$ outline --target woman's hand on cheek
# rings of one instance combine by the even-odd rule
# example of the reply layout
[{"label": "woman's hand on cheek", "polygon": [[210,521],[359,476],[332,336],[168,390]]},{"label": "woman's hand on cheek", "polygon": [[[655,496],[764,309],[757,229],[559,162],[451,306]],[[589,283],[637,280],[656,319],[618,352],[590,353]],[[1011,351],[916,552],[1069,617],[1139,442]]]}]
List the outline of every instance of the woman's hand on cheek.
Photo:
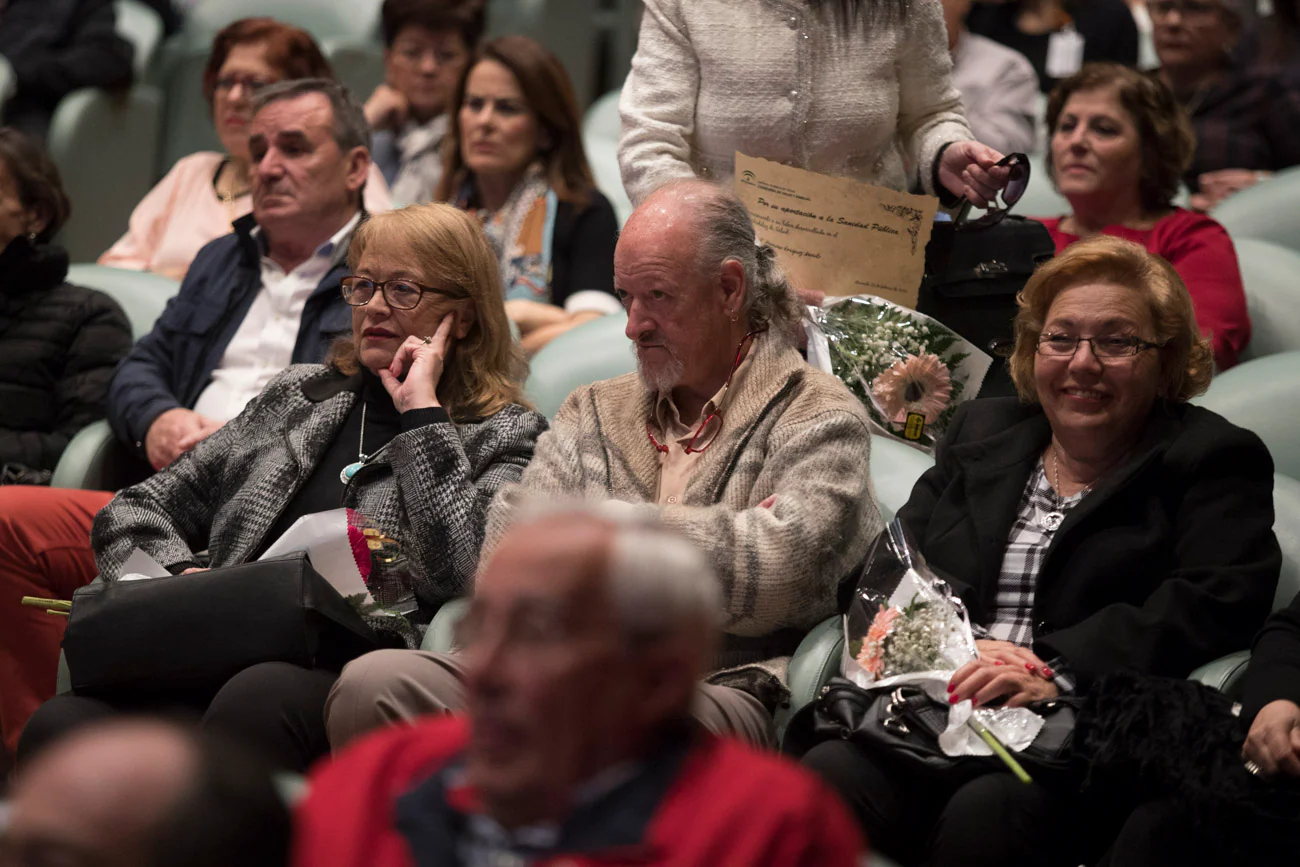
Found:
[{"label": "woman's hand on cheek", "polygon": [[450,337],[455,318],[454,313],[445,315],[433,337],[411,336],[400,346],[388,368],[379,371],[379,376],[399,412],[440,406],[437,396],[437,387],[443,372],[446,358],[450,348]]},{"label": "woman's hand on cheek", "polygon": [[1017,666],[984,659],[979,659],[965,665],[955,673],[949,684],[948,690],[951,704],[970,699],[976,707],[986,706],[1001,699],[1004,706],[1019,707],[1035,701],[1057,697],[1060,693],[1054,683]]}]

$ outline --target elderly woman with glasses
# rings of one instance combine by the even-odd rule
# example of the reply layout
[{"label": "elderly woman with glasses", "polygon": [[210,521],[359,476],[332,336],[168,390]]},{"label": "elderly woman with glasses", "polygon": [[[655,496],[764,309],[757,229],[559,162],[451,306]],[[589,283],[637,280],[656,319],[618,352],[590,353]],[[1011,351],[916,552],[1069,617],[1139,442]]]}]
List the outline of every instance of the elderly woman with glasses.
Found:
[{"label": "elderly woman with glasses", "polygon": [[[91,538],[102,578],[116,581],[136,547],[177,575],[199,569],[197,552],[209,549],[212,569],[254,561],[300,517],[347,506],[400,545],[404,557],[374,565],[368,586],[378,604],[404,614],[412,628],[399,630],[407,647],[419,647],[422,630],[442,603],[467,591],[478,562],[489,502],[501,485],[519,480],[546,421],[528,407],[520,391],[524,364],[506,319],[494,254],[476,220],[449,205],[424,205],[373,216],[357,229],[348,253],[353,273],[342,281],[344,299],[353,307],[351,336],[340,339],[324,365],[294,365],[275,378],[241,414],[161,473],[119,493],[97,516]],[[237,673],[214,695],[196,697],[205,722],[251,741],[286,769],[301,771],[327,751],[323,705],[337,672],[264,662]],[[83,696],[60,695],[38,709],[19,742],[19,760],[70,727],[116,709]],[[377,617],[371,626],[390,632],[393,618]],[[162,695],[160,705],[182,704],[179,697]]]},{"label": "elderly woman with glasses", "polygon": [[[1207,386],[1212,365],[1208,342],[1198,333],[1188,293],[1171,265],[1128,241],[1103,236],[1074,245],[1035,273],[1021,294],[1011,371],[1021,397],[978,400],[961,407],[937,453],[935,466],[922,477],[898,515],[928,562],[966,602],[982,656],[956,672],[947,688],[954,703],[969,699],[977,706],[1019,706],[1068,694],[1085,694],[1106,673],[1124,670],[1179,678],[1226,652],[1245,648],[1268,614],[1282,560],[1272,528],[1273,465],[1258,437],[1187,401]],[[919,777],[846,740],[816,745],[803,759],[836,787],[855,810],[875,848],[904,864],[954,865],[1092,863],[1117,829],[1116,804],[1095,804],[1064,784],[1043,780],[1027,785],[1001,769],[965,779]]]}]

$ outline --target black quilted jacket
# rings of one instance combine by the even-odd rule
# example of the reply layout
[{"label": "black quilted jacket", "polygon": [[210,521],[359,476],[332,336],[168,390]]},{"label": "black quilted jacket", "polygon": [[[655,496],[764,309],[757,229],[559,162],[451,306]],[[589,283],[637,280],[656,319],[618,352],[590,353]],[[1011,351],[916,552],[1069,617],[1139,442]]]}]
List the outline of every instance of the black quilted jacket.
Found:
[{"label": "black quilted jacket", "polygon": [[64,283],[69,259],[60,247],[31,244],[21,236],[0,252],[0,463],[21,465],[36,470],[52,470],[70,439],[79,429],[104,416],[105,396],[117,362],[129,352],[132,340],[129,322],[117,303],[101,292]]}]

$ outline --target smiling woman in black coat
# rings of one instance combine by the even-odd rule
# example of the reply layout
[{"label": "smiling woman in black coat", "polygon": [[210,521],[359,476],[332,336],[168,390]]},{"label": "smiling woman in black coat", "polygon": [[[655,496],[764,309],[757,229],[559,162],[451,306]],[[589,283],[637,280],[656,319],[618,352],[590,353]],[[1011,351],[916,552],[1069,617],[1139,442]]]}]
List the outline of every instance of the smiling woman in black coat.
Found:
[{"label": "smiling woman in black coat", "polygon": [[[1103,236],[1075,245],[1036,273],[1021,295],[1011,373],[1022,398],[971,401],[960,409],[927,472],[899,514],[930,566],[946,578],[968,607],[982,657],[957,671],[948,685],[953,701],[1019,706],[1065,694],[1085,694],[1101,675],[1122,671],[1181,677],[1219,656],[1245,647],[1269,613],[1282,561],[1272,526],[1273,462],[1259,437],[1186,400],[1206,389],[1212,366],[1209,341],[1198,333],[1190,297],[1172,266],[1127,241]],[[964,780],[915,781],[846,740],[819,744],[804,758],[853,805],[874,846],[902,863],[1076,865],[1097,856],[1118,828],[1124,805],[1083,803],[1074,793],[1038,783],[1026,785],[1002,771]]]},{"label": "smiling woman in black coat", "polygon": [[0,128],[0,357],[7,361],[0,373],[0,461],[4,466],[4,482],[45,482],[74,433],[103,416],[107,389],[117,362],[128,353],[132,342],[129,324],[119,305],[103,293],[65,283],[69,257],[63,249],[49,242],[68,217],[69,207],[55,165],[33,143],[16,131]]}]

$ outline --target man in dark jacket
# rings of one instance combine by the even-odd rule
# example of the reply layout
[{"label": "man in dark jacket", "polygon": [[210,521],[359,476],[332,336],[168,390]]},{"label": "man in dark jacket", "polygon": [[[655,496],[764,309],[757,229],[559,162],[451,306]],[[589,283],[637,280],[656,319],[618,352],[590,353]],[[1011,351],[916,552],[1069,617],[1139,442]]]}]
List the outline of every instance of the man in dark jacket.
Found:
[{"label": "man in dark jacket", "polygon": [[83,87],[126,88],[132,81],[133,46],[116,34],[114,7],[110,0],[8,0],[0,4],[0,68],[0,82],[8,81],[8,88],[0,84],[4,123],[43,139],[57,104],[72,91]]},{"label": "man in dark jacket", "polygon": [[[160,470],[239,412],[274,375],[292,363],[320,363],[335,334],[350,331],[350,311],[340,293],[349,238],[362,215],[361,194],[369,166],[369,133],[360,107],[335,82],[307,79],[272,86],[262,93],[250,129],[254,164],[252,216],[237,223],[233,234],[215,240],[200,251],[183,284],[152,330],[119,366],[108,394],[108,418],[117,435]],[[15,600],[24,595],[64,599],[96,575],[89,531],[95,515],[113,496],[107,492],[40,488],[16,494],[0,486],[0,598]],[[53,695],[61,629],[45,623],[36,635],[0,629],[0,661],[10,658],[0,690],[10,700],[0,719],[0,734],[12,746],[31,711]]]},{"label": "man in dark jacket", "polygon": [[249,132],[255,168],[252,215],[235,222],[235,232],[210,243],[199,252],[176,297],[170,301],[149,335],[144,336],[118,370],[109,393],[109,421],[118,437],[159,470],[240,412],[273,376],[290,363],[319,363],[333,338],[350,330],[350,309],[342,301],[338,282],[345,275],[347,242],[361,217],[361,192],[369,166],[369,132],[360,109],[337,84],[316,80],[304,80],[277,86],[261,95]]}]

